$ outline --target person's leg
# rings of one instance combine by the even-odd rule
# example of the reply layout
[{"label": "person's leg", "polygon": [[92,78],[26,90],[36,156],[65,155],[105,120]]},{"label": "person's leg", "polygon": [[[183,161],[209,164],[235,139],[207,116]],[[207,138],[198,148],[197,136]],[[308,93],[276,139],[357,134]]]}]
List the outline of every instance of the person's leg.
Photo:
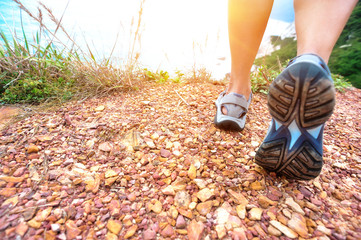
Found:
[{"label": "person's leg", "polygon": [[272,120],[267,134],[256,154],[256,163],[271,171],[277,172],[292,178],[308,180],[316,177],[320,174],[323,163],[323,130],[326,122],[332,114],[335,104],[335,92],[331,75],[326,63],[341,32],[357,1],[353,0],[295,0],[296,29],[298,40],[298,56],[292,60],[284,71],[270,85],[268,97],[268,105]]},{"label": "person's leg", "polygon": [[228,22],[229,38],[231,57],[231,68],[230,81],[227,91],[221,93],[216,102],[216,106],[217,110],[214,122],[217,127],[225,130],[240,131],[245,127],[246,115],[250,102],[251,87],[250,78],[250,71],[259,48],[269,17],[273,4],[273,0],[228,0]]},{"label": "person's leg", "polygon": [[308,53],[313,53],[322,57],[325,61],[327,63],[333,48],[356,4],[358,0],[294,0],[295,17],[295,21],[297,37],[297,55]]},{"label": "person's leg", "polygon": [[268,20],[273,4],[273,0],[266,1],[262,0],[229,0],[228,5],[228,21],[229,37],[231,57],[231,67],[230,82],[227,93],[232,92],[238,93],[243,95],[248,99],[251,92],[250,75],[250,71],[259,48]]}]

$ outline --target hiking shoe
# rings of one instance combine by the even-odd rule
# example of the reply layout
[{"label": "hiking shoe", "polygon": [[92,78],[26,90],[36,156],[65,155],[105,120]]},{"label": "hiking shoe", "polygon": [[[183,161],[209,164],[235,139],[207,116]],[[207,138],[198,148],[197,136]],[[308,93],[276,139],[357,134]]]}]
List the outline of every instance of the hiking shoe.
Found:
[{"label": "hiking shoe", "polygon": [[317,177],[320,173],[322,168],[323,162],[322,156],[323,152],[322,146],[324,125],[332,114],[335,104],[335,92],[330,71],[325,62],[319,56],[312,54],[305,54],[292,59],[285,70],[273,81],[269,88],[268,101],[268,106],[272,119],[266,137],[256,153],[255,162],[267,170],[279,173],[289,178],[304,180],[308,180]]},{"label": "hiking shoe", "polygon": [[[214,124],[219,128],[223,130],[234,131],[240,131],[244,129],[246,118],[246,113],[248,112],[248,108],[251,102],[252,96],[252,92],[250,95],[248,101],[247,101],[246,97],[240,94],[234,93],[232,92],[227,95],[225,90],[220,95],[215,103],[217,110],[216,115],[214,119]],[[222,114],[222,106],[227,110],[227,114]]]}]

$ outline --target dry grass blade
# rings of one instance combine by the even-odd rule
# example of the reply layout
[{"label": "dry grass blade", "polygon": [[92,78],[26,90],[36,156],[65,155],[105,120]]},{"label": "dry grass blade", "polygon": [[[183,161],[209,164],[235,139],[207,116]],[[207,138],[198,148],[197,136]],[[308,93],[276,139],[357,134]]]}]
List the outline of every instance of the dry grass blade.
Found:
[{"label": "dry grass blade", "polygon": [[42,19],[38,18],[31,13],[21,2],[22,1],[17,0],[13,0],[14,2],[18,4],[19,8],[26,12],[29,16],[35,20],[40,23],[42,22]]},{"label": "dry grass blade", "polygon": [[[61,23],[67,8],[68,8],[69,2],[69,0],[65,8],[64,9],[63,13],[59,21],[54,15],[51,9],[50,9],[44,4],[40,2],[39,3],[47,12],[50,19],[56,24],[56,28],[54,32],[54,34],[56,34],[59,28],[64,32],[69,40],[72,40],[71,36],[70,36]],[[75,43],[74,40],[73,42]]]}]

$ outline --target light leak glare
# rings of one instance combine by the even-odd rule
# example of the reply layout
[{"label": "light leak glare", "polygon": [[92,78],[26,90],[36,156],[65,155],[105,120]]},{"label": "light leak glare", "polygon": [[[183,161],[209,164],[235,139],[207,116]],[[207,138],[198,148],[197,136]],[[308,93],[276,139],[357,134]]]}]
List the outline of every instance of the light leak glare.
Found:
[{"label": "light leak glare", "polygon": [[[176,70],[189,70],[194,67],[199,68],[205,67],[216,78],[223,78],[230,70],[230,57],[228,40],[227,17],[227,1],[213,0],[145,0],[143,5],[140,29],[140,41],[136,41],[135,50],[139,55],[139,61],[142,66],[155,70],[166,70],[172,72]],[[59,20],[64,12],[63,25],[81,48],[86,51],[88,44],[98,59],[108,58],[115,43],[117,45],[112,56],[113,64],[123,65],[127,59],[137,25],[138,15],[142,0],[72,0],[68,1],[49,0],[43,1]],[[19,12],[13,5],[5,11],[0,10],[5,19],[9,22],[19,22]],[[23,14],[23,18],[28,24],[26,30],[28,34],[34,35],[36,31],[35,25]],[[38,0],[22,0],[25,6],[37,13],[36,8],[38,4]],[[45,18],[45,24],[52,24],[49,18]],[[279,24],[271,29],[282,29]],[[265,33],[273,34],[270,28]]]}]

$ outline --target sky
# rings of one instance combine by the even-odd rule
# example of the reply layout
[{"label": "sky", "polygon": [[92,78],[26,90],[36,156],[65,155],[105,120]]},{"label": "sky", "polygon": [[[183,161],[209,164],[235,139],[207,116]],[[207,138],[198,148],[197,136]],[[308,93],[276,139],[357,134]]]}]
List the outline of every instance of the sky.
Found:
[{"label": "sky", "polygon": [[273,19],[282,21],[290,23],[294,21],[294,17],[293,0],[275,0],[270,18]]},{"label": "sky", "polygon": [[[139,60],[143,66],[155,70],[159,69],[171,71],[180,70],[188,70],[194,66],[211,69],[215,76],[220,78],[229,71],[230,65],[227,22],[227,1],[221,0],[145,0],[143,7],[143,13],[140,27],[141,41],[136,41],[134,47],[135,52],[140,52]],[[140,7],[140,0],[101,0],[72,0],[66,1],[48,0],[43,2],[52,10],[54,15],[59,19],[63,16],[62,23],[72,37],[84,50],[88,44],[98,59],[108,57],[114,46],[114,52],[112,56],[113,62],[120,65],[126,61],[129,50],[132,49],[135,27]],[[292,22],[294,21],[293,0],[275,0],[268,26],[260,50],[260,55],[265,54],[271,50],[268,41],[269,35],[278,35],[285,36],[293,34]],[[20,32],[20,12],[10,0],[0,0],[0,27],[7,35],[11,34],[9,29],[18,28],[18,36]],[[27,35],[33,36],[39,26],[29,19],[26,14],[22,13],[23,20]],[[21,2],[36,15],[37,13],[38,0],[22,0]],[[45,22],[51,28],[56,28],[44,14]],[[60,39],[65,39],[61,32],[58,33]],[[70,45],[71,42],[64,40],[65,45]]]}]

